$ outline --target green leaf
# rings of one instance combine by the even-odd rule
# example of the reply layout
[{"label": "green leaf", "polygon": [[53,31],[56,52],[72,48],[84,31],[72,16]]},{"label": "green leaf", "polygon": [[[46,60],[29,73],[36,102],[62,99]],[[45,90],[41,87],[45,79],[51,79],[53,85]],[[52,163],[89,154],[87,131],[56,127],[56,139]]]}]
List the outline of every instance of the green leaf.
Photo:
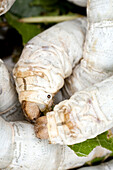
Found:
[{"label": "green leaf", "polygon": [[33,5],[36,5],[49,6],[56,4],[58,1],[59,0],[34,0],[30,3]]},{"label": "green leaf", "polygon": [[33,0],[16,0],[10,11],[11,13],[17,16],[22,17],[28,17],[35,16],[39,16],[40,14],[45,12],[45,9],[40,6],[32,6],[30,5],[32,1]]},{"label": "green leaf", "polygon": [[37,25],[22,23],[18,22],[18,18],[9,13],[5,14],[5,16],[9,25],[16,29],[21,35],[23,40],[23,44],[25,44],[32,38],[36,35],[41,32],[41,31],[40,27],[39,29]]},{"label": "green leaf", "polygon": [[97,146],[102,146],[102,147],[107,149],[113,152],[113,133],[112,135],[111,131],[106,131],[108,132],[103,133],[92,139],[89,139],[84,142],[77,144],[72,145],[68,146],[73,150],[74,150],[74,151],[77,155],[81,157],[84,156],[88,156],[89,153]]}]

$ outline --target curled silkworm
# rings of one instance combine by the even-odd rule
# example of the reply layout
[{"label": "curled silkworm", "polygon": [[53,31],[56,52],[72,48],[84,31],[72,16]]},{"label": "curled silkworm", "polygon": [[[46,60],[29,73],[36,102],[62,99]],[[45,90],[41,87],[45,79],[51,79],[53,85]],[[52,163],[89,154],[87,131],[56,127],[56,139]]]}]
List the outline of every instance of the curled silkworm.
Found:
[{"label": "curled silkworm", "polygon": [[[80,60],[82,56],[82,50],[86,29],[86,19],[84,18],[74,20],[61,23],[54,26],[35,37],[27,43],[25,47],[19,60],[14,69],[14,76],[16,84],[16,88],[19,96],[19,100],[23,105],[24,111],[28,118],[32,120],[37,118],[39,114],[39,110],[42,112],[46,110],[50,110],[53,103],[53,98],[60,89],[64,84],[64,79],[71,74],[74,67]],[[31,103],[35,103],[35,109],[29,110],[27,102]],[[34,110],[34,115],[36,116],[32,116],[32,110]]]},{"label": "curled silkworm", "polygon": [[[49,138],[52,143],[67,144],[71,145],[77,143],[79,143],[86,140],[86,139],[93,138],[99,134],[100,134],[113,127],[113,96],[112,98],[113,90],[113,76],[97,84],[84,90],[77,92],[68,100],[61,102],[57,105],[54,107],[54,111],[52,112],[48,112],[47,115],[47,123],[46,123],[48,128]],[[39,129],[37,135],[39,137],[38,135],[39,133],[42,139],[43,134],[40,134],[40,130]],[[38,124],[38,119],[37,122]]]}]

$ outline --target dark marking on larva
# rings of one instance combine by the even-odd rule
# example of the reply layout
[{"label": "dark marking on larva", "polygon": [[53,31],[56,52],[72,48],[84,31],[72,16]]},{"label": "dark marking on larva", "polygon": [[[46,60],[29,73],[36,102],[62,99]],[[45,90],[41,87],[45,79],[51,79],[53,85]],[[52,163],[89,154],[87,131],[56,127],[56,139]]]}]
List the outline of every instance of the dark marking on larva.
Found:
[{"label": "dark marking on larva", "polygon": [[50,93],[49,95],[48,93],[47,98],[50,99],[51,97]]},{"label": "dark marking on larva", "polygon": [[25,78],[23,78],[24,88],[25,92],[27,88],[27,87]]},{"label": "dark marking on larva", "polygon": [[58,125],[56,126],[61,126],[66,124],[66,122],[61,122],[56,124]]},{"label": "dark marking on larva", "polygon": [[88,103],[91,104],[92,103],[91,99],[88,99]]},{"label": "dark marking on larva", "polygon": [[41,47],[45,50],[48,50],[49,48],[49,46],[43,46]]},{"label": "dark marking on larva", "polygon": [[98,118],[97,117],[97,122],[100,123],[102,121]]}]

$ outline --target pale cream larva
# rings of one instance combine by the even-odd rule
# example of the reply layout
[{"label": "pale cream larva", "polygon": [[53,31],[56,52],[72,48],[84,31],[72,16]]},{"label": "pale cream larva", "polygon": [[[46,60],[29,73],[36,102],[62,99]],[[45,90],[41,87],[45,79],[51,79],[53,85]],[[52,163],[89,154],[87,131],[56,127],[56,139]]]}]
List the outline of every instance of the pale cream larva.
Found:
[{"label": "pale cream larva", "polygon": [[22,112],[18,99],[17,94],[15,89],[13,80],[8,71],[5,65],[1,59],[0,60],[0,114],[5,120],[10,121],[23,120],[23,116]]},{"label": "pale cream larva", "polygon": [[80,60],[82,56],[82,51],[86,29],[86,19],[84,18],[63,22],[56,25],[52,27],[35,37],[27,43],[18,62],[15,67],[14,72],[14,76],[16,84],[16,88],[19,96],[19,100],[22,104],[26,115],[30,120],[36,119],[39,114],[39,110],[44,111],[51,107],[53,101],[53,97],[64,84],[64,79],[71,74],[74,67]]},{"label": "pale cream larva", "polygon": [[[112,87],[112,78],[107,80],[110,82],[111,80],[111,83],[106,84],[106,82],[102,82],[99,86],[103,88],[99,88],[95,86],[90,89],[89,87],[89,92],[85,91],[85,90],[74,94],[74,95],[70,100],[62,102],[57,106],[55,107],[54,112],[48,113],[47,117],[48,121],[48,129],[50,141],[54,143],[67,144],[72,144],[76,143],[81,142],[89,138],[93,138],[95,136],[112,127],[112,109],[113,104],[112,101],[112,94],[109,90],[113,90]],[[113,74],[113,62],[112,58],[113,52],[112,48],[113,46],[113,24],[112,20],[113,14],[112,12],[113,8],[113,1],[107,2],[107,0],[98,1],[92,0],[88,2],[88,22],[86,40],[83,54],[83,58],[78,66],[76,66],[71,77],[65,85],[65,90],[63,91],[68,97],[72,96],[74,92],[79,91],[105,79]],[[95,119],[92,124],[92,113]],[[83,117],[83,126],[81,127],[81,120]],[[105,10],[103,14],[102,9],[105,5]],[[109,107],[106,106],[109,100]],[[86,115],[87,119],[84,119],[84,115]],[[97,113],[101,112],[100,117]],[[109,96],[105,100],[105,96]],[[101,97],[101,100],[98,95],[98,93]],[[102,94],[101,89],[103,89],[103,93]],[[104,119],[108,119],[108,123],[106,120]],[[83,133],[81,129],[81,128],[83,128]],[[81,103],[83,105],[83,109],[82,107]],[[54,121],[58,123],[53,123]],[[41,133],[38,131],[39,135]],[[72,133],[70,130],[71,127]],[[104,89],[104,85],[106,88]],[[54,127],[53,129],[50,127]],[[98,126],[98,130],[96,129]]]},{"label": "pale cream larva", "polygon": [[22,122],[15,122],[11,123],[5,122],[1,117],[0,119],[0,149],[0,169],[11,170],[41,170],[63,170],[70,169],[76,167],[82,166],[84,163],[93,159],[96,157],[101,157],[107,155],[109,155],[111,152],[99,146],[94,149],[87,157],[79,157],[67,146],[63,145],[55,145],[49,144],[47,140],[41,140],[36,138],[34,133],[34,129],[32,125],[28,123]]},{"label": "pale cream larva", "polygon": [[47,118],[48,122],[47,124],[48,128],[49,138],[52,143],[67,144],[71,145],[77,143],[83,142],[87,139],[93,138],[109,129],[113,127],[113,95],[112,97],[113,91],[113,76],[97,84],[82,91],[77,92],[68,100],[66,100],[55,106],[54,111],[52,112],[48,112],[47,114]]},{"label": "pale cream larva", "polygon": [[16,0],[0,0],[0,15],[1,15],[7,12],[11,7],[15,1]]}]

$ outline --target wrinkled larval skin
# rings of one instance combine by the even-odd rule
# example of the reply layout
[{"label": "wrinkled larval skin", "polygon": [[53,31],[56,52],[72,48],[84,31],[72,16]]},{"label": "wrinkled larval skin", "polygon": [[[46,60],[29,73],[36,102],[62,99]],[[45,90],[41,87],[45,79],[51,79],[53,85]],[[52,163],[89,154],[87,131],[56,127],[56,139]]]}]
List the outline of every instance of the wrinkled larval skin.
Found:
[{"label": "wrinkled larval skin", "polygon": [[[112,152],[100,146],[95,147],[87,157],[78,157],[67,145],[69,145],[82,142],[90,138],[94,138],[99,134],[113,127],[113,101],[112,97],[113,91],[113,78],[112,74],[113,64],[112,56],[113,36],[112,31],[113,33],[113,12],[113,1],[103,0],[98,1],[94,0],[69,0],[80,6],[87,6],[87,22],[85,18],[79,18],[75,20],[59,23],[38,35],[29,41],[24,48],[20,58],[13,71],[13,74],[16,86],[16,90],[11,77],[3,61],[0,59],[0,115],[1,113],[0,122],[0,169],[28,170],[59,170],[75,168],[79,167],[96,158],[105,156],[108,157]],[[1,15],[8,11],[14,2],[14,0],[0,0],[0,15]],[[113,160],[107,164],[101,165],[98,167],[92,167],[95,169],[101,168],[103,166],[113,168]],[[35,122],[35,126],[36,136],[35,134],[33,125],[27,122],[23,116],[20,104],[28,121]],[[46,113],[46,116],[38,118],[42,112]],[[53,110],[52,110],[54,102],[56,104]],[[44,139],[48,138],[49,142]],[[17,96],[16,91],[17,89],[18,97]],[[43,139],[36,138],[38,137]]]}]

